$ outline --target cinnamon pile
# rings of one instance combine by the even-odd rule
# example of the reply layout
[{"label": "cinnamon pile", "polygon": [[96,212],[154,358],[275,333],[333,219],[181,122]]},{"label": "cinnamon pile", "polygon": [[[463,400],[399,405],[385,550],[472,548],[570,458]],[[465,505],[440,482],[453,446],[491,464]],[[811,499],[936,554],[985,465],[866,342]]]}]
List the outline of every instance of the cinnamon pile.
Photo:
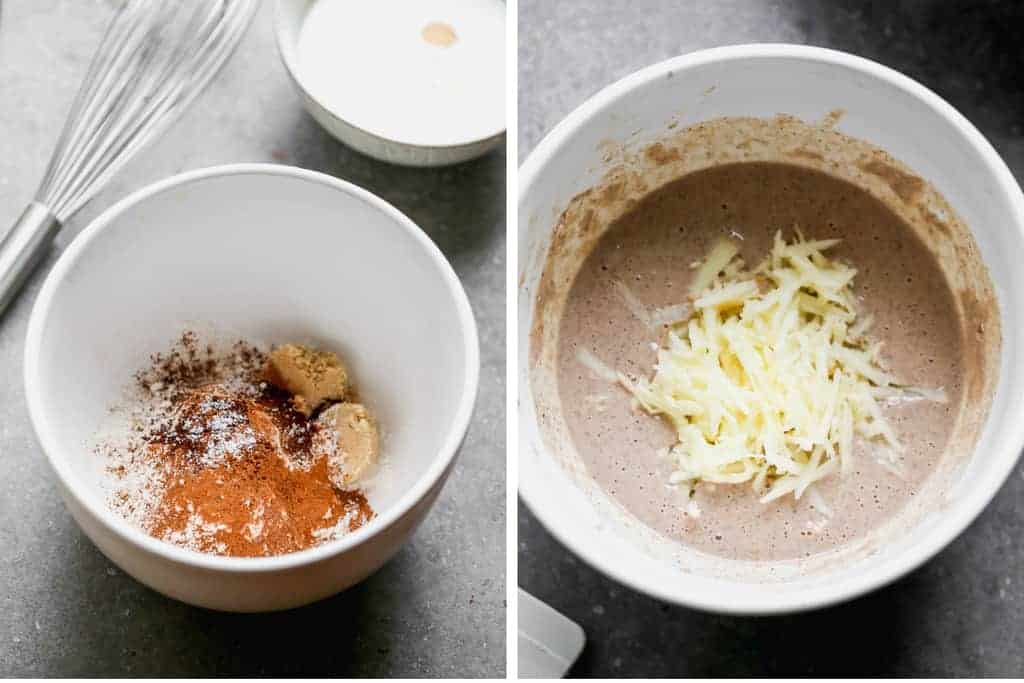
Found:
[{"label": "cinnamon pile", "polygon": [[116,508],[157,538],[197,551],[232,556],[266,556],[298,551],[354,531],[375,515],[362,492],[334,487],[328,474],[328,458],[311,447],[323,427],[315,419],[297,410],[294,396],[263,380],[265,353],[241,341],[227,354],[217,355],[212,347],[200,345],[195,334],[187,331],[168,355],[153,356],[151,366],[136,376],[137,396],[128,409],[131,437],[102,441],[100,451],[113,462],[111,468],[121,484],[113,502]]}]

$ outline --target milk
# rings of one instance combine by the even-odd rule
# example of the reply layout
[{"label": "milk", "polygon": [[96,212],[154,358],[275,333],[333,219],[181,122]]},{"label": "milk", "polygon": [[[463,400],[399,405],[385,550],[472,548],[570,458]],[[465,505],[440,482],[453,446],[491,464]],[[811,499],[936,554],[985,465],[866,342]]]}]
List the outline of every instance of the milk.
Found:
[{"label": "milk", "polygon": [[308,10],[297,43],[297,74],[305,89],[327,109],[354,126],[387,139],[424,146],[451,146],[490,137],[505,130],[505,3],[498,0],[316,0]]}]

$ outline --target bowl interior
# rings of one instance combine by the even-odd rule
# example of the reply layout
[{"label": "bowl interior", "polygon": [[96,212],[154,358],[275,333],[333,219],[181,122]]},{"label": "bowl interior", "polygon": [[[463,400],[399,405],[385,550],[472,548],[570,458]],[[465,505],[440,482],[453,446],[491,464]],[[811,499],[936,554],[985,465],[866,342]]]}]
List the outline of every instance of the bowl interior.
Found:
[{"label": "bowl interior", "polygon": [[[520,276],[525,285],[519,292],[520,479],[521,495],[549,530],[596,567],[634,587],[666,600],[720,611],[773,612],[821,605],[861,593],[896,577],[930,556],[962,530],[991,498],[1013,466],[1022,442],[1020,401],[1024,393],[1024,371],[1019,354],[1024,335],[1021,327],[1024,305],[1024,276],[1015,265],[1024,251],[1024,217],[1020,192],[1003,163],[973,127],[926,89],[875,64],[833,52],[787,46],[750,46],[706,51],[651,67],[607,89],[575,112],[542,143],[523,167],[520,201]],[[903,534],[858,561],[838,563],[767,586],[721,573],[680,573],[680,548],[624,516],[614,503],[588,483],[577,462],[558,463],[545,444],[537,424],[537,409],[530,387],[530,347],[536,289],[557,218],[573,196],[597,184],[616,159],[609,148],[638,149],[669,134],[671,129],[721,117],[793,115],[807,121],[820,121],[839,108],[844,111],[837,129],[883,148],[936,186],[972,231],[998,296],[1003,338],[996,392],[989,416],[968,466],[964,468],[943,502]]]},{"label": "bowl interior", "polygon": [[430,473],[440,476],[461,436],[459,421],[467,416],[475,388],[476,336],[465,296],[449,266],[427,236],[394,209],[365,192],[317,174],[265,167],[234,172],[193,174],[184,182],[171,182],[104,215],[77,239],[52,276],[52,298],[42,306],[37,361],[27,367],[27,380],[40,398],[35,427],[54,447],[47,453],[75,493],[97,508],[105,507],[100,481],[102,460],[86,447],[107,411],[152,353],[166,349],[187,328],[228,341],[239,338],[264,345],[289,341],[310,342],[338,353],[346,362],[363,401],[377,414],[382,432],[384,466],[368,494],[381,518]]}]

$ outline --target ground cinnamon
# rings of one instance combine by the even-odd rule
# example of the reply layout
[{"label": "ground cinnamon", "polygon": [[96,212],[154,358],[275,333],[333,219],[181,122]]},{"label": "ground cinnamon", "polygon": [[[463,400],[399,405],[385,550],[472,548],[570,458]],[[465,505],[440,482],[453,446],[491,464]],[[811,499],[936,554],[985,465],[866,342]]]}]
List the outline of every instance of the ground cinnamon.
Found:
[{"label": "ground cinnamon", "polygon": [[136,416],[138,436],[120,450],[107,448],[107,453],[122,456],[116,466],[126,480],[131,472],[150,472],[135,492],[126,487],[117,499],[151,535],[193,550],[231,556],[268,556],[297,551],[346,534],[367,522],[375,514],[361,491],[340,491],[329,482],[326,458],[310,449],[320,425],[294,408],[291,395],[263,381],[260,372],[266,356],[258,349],[240,342],[225,356],[218,356],[211,347],[202,347],[193,333],[186,333],[168,356],[155,356],[151,366],[136,377],[146,410]]}]

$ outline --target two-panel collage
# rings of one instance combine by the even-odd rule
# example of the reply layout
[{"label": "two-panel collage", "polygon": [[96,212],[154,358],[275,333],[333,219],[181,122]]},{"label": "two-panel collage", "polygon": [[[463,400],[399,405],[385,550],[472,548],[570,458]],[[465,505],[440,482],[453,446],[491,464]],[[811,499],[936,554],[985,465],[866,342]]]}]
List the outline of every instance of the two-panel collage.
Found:
[{"label": "two-panel collage", "polygon": [[638,679],[642,678],[1024,678],[1024,309],[1024,1],[991,0],[0,0],[0,540],[0,678]]}]

